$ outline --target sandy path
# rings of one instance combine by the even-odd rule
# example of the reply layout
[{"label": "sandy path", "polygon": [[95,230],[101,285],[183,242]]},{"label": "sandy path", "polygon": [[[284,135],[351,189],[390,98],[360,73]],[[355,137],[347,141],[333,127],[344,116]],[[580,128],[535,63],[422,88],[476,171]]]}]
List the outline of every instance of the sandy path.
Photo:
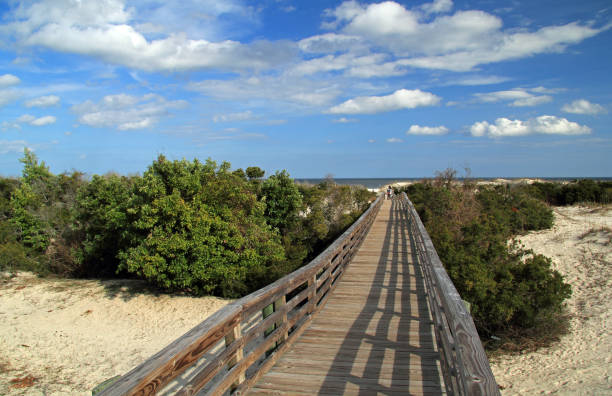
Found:
[{"label": "sandy path", "polygon": [[[106,379],[127,372],[226,304],[226,300],[211,297],[195,298],[152,294],[140,281],[46,280],[24,273],[15,278],[0,277],[0,395],[12,394],[35,395],[90,395],[93,388]],[[20,388],[10,380],[21,379],[29,376],[36,378],[32,385]]]},{"label": "sandy path", "polygon": [[612,207],[602,208],[568,207],[555,208],[555,226],[550,230],[535,232],[521,238],[526,247],[552,258],[555,267],[572,286],[573,295],[568,302],[568,310],[572,316],[570,334],[563,336],[560,342],[549,348],[514,356],[504,357],[493,363],[492,367],[498,383],[504,387],[502,396],[544,394],[567,395],[612,395]]}]

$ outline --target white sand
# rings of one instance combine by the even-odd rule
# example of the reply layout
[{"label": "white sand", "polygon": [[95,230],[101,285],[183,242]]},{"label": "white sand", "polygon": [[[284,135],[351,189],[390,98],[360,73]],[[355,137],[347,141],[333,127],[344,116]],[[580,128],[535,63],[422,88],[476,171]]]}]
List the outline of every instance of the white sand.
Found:
[{"label": "white sand", "polygon": [[[0,395],[90,395],[93,388],[108,378],[124,374],[180,336],[228,302],[229,301],[211,297],[197,298],[151,294],[140,281],[49,280],[37,278],[31,274],[23,273],[15,278],[0,277]],[[36,379],[31,387],[17,388],[10,380],[21,379],[30,375]]]},{"label": "white sand", "polygon": [[498,383],[504,387],[502,396],[547,394],[564,395],[612,395],[612,207],[602,208],[569,207],[555,208],[555,225],[552,230],[535,232],[521,238],[526,247],[553,259],[554,266],[572,286],[573,295],[568,302],[568,311],[572,317],[570,334],[563,336],[560,341],[551,347],[519,355],[503,357],[493,363],[492,367]]}]

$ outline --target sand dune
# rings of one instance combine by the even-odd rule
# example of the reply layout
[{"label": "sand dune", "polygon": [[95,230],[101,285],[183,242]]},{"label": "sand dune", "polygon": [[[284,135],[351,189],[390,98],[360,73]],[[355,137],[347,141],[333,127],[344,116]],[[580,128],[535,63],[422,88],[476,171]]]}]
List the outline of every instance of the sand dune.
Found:
[{"label": "sand dune", "polygon": [[555,224],[553,229],[532,233],[521,238],[526,247],[552,258],[555,267],[572,286],[573,295],[568,302],[568,310],[572,318],[570,333],[562,337],[559,343],[535,352],[501,358],[492,363],[497,382],[505,388],[502,392],[503,396],[544,394],[567,395],[612,395],[612,206],[602,208],[571,207],[555,208]]},{"label": "sand dune", "polygon": [[0,278],[0,370],[0,395],[60,395],[91,394],[91,390],[106,379],[125,373],[180,336],[224,305],[228,301],[212,297],[199,298],[153,294],[141,281],[118,281],[56,280],[40,279],[30,274],[23,273],[13,278]]}]

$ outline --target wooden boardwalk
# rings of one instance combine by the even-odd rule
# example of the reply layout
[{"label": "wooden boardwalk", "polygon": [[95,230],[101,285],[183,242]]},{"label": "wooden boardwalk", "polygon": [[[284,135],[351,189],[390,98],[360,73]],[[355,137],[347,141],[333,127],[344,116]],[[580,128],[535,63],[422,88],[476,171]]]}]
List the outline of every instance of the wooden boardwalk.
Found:
[{"label": "wooden boardwalk", "polygon": [[406,214],[395,201],[386,200],[383,204],[366,238],[325,306],[295,343],[255,385],[248,395],[330,395],[351,394],[368,395],[372,394],[391,395],[439,395],[445,393],[439,365],[439,353],[435,344],[432,320],[425,292],[424,280],[413,251]]}]

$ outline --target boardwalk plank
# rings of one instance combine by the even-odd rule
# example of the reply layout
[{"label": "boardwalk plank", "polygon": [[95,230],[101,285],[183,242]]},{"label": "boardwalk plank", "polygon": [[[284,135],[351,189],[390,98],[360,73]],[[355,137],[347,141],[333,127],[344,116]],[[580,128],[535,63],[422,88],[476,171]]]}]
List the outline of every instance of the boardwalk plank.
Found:
[{"label": "boardwalk plank", "polygon": [[416,394],[439,395],[445,393],[439,369],[439,353],[435,344],[430,310],[428,306],[423,278],[419,267],[414,263],[405,216],[391,201],[385,201],[362,245],[353,258],[337,287],[331,294],[325,306],[295,343],[255,385],[249,392],[253,395],[332,395],[373,394],[396,395]]}]

